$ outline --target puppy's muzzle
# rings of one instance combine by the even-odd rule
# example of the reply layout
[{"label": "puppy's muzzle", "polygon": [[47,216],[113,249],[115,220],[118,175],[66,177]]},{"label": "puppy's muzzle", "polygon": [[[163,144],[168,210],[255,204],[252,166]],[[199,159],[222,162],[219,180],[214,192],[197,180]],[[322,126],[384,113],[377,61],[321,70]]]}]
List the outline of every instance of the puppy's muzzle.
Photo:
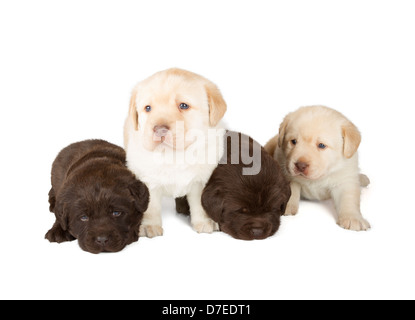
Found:
[{"label": "puppy's muzzle", "polygon": [[295,163],[295,166],[298,171],[302,173],[305,173],[309,166],[309,164],[308,163],[299,161]]},{"label": "puppy's muzzle", "polygon": [[96,237],[95,242],[100,246],[104,247],[108,244],[108,240],[109,240],[107,236],[103,235]]},{"label": "puppy's muzzle", "polygon": [[246,225],[242,228],[246,231],[244,232],[250,237],[248,238],[257,239],[262,239],[267,237],[269,232],[269,227],[267,223],[250,223]]},{"label": "puppy's muzzle", "polygon": [[161,138],[167,136],[168,133],[170,129],[168,126],[164,125],[155,125],[153,129],[155,137]]}]

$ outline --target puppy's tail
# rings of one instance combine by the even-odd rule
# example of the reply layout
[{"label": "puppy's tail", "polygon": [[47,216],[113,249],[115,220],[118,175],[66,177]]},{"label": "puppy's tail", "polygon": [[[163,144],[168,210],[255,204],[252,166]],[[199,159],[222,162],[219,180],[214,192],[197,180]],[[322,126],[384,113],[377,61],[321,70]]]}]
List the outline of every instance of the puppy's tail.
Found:
[{"label": "puppy's tail", "polygon": [[359,177],[359,179],[361,187],[366,187],[370,184],[370,180],[366,175],[362,174],[360,174]]},{"label": "puppy's tail", "polygon": [[275,151],[278,144],[278,134],[268,141],[264,148],[266,152],[267,152],[272,156],[274,156]]}]

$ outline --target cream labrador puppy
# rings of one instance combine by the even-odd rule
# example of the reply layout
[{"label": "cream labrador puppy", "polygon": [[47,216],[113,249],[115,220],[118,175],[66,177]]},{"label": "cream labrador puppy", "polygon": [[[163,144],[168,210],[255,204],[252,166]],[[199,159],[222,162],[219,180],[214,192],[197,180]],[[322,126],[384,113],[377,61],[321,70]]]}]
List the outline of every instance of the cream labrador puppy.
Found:
[{"label": "cream labrador puppy", "polygon": [[210,81],[199,75],[180,69],[169,69],[155,74],[139,83],[133,90],[128,115],[124,128],[124,142],[127,154],[127,164],[130,170],[142,181],[148,186],[150,193],[150,201],[148,209],[144,214],[143,221],[140,230],[140,236],[154,237],[163,235],[161,212],[161,202],[163,196],[176,197],[187,196],[191,213],[191,224],[198,233],[210,233],[219,229],[217,224],[206,215],[201,203],[201,195],[205,185],[216,167],[224,152],[223,139],[225,132],[218,124],[226,110],[227,106],[217,86]]},{"label": "cream labrador puppy", "polygon": [[312,200],[320,200],[333,199],[338,216],[338,223],[342,228],[358,231],[370,229],[370,225],[363,217],[360,211],[360,204],[361,186],[367,186],[370,182],[366,176],[359,173],[357,150],[361,141],[361,136],[356,126],[340,113],[332,109],[322,106],[312,106],[310,107],[303,107],[287,115],[280,126],[279,134],[269,141],[265,148],[279,163],[290,180],[292,194],[286,209],[285,215],[294,215],[298,212],[300,197]]}]

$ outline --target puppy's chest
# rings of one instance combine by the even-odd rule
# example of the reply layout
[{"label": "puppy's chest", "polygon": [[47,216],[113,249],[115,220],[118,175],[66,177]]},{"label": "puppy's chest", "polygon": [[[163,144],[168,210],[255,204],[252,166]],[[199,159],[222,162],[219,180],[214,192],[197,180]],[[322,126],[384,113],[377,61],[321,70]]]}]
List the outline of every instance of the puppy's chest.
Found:
[{"label": "puppy's chest", "polygon": [[331,196],[330,192],[330,188],[324,183],[319,182],[315,182],[313,183],[302,183],[301,186],[301,197],[302,197],[309,200],[326,200],[330,198]]},{"label": "puppy's chest", "polygon": [[193,185],[199,183],[204,186],[206,184],[217,164],[193,164],[185,163],[181,161],[177,163],[160,163],[152,157],[146,157],[142,152],[140,157],[133,157],[133,161],[128,161],[128,166],[133,173],[151,189],[161,189],[165,195],[173,197],[178,197],[186,195],[195,186]]},{"label": "puppy's chest", "polygon": [[183,195],[187,194],[191,187],[191,184],[200,182],[205,184],[209,178],[215,167],[210,165],[197,165],[175,164],[164,164],[160,165],[149,166],[142,171],[139,176],[148,184],[150,188],[163,187],[167,193],[172,193],[173,196]]}]

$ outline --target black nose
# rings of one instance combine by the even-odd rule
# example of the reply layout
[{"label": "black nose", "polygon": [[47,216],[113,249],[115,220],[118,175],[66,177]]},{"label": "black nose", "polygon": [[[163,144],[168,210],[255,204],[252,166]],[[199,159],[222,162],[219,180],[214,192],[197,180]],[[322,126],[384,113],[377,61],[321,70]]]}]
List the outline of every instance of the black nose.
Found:
[{"label": "black nose", "polygon": [[108,242],[108,237],[106,236],[98,236],[95,241],[98,245],[103,246],[105,246]]},{"label": "black nose", "polygon": [[164,125],[157,125],[153,127],[154,134],[158,137],[164,137],[168,134],[169,128],[168,126]]},{"label": "black nose", "polygon": [[255,238],[263,236],[264,232],[264,229],[262,228],[252,228],[251,231],[252,234]]}]

